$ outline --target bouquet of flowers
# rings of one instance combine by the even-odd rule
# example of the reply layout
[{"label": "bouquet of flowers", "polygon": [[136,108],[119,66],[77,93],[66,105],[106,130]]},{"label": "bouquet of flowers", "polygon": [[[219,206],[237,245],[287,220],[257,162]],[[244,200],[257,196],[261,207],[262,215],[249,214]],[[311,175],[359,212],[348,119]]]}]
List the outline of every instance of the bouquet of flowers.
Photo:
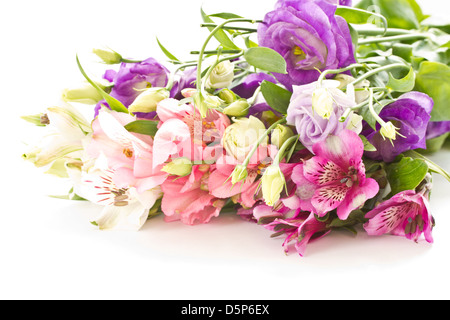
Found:
[{"label": "bouquet of flowers", "polygon": [[[423,236],[427,242],[432,242],[433,217],[428,205],[432,188],[432,174],[440,174],[450,181],[450,175],[426,157],[426,153],[439,151],[450,133],[450,112],[449,25],[425,16],[414,0],[362,0],[355,6],[348,0],[277,0],[273,10],[262,17],[245,18],[230,12],[208,14],[201,10],[202,26],[210,31],[200,51],[191,51],[191,61],[181,61],[158,41],[159,46],[168,59],[164,65],[152,57],[142,61],[124,57],[111,49],[94,49],[94,53],[108,66],[99,81],[89,76],[77,56],[76,62],[85,81],[80,87],[63,90],[61,105],[22,118],[46,130],[42,143],[25,153],[24,158],[50,173],[71,181],[73,187],[65,199],[90,201],[99,206],[98,214],[90,222],[100,229],[139,229],[153,217],[162,213],[166,222],[178,221],[190,225],[208,223],[226,210],[273,232],[272,237],[282,237],[285,253],[292,249],[302,256],[308,243],[336,230],[345,229],[355,233],[359,227],[370,235],[394,234],[417,242]],[[77,108],[79,104],[92,105],[92,119],[87,119]]]}]

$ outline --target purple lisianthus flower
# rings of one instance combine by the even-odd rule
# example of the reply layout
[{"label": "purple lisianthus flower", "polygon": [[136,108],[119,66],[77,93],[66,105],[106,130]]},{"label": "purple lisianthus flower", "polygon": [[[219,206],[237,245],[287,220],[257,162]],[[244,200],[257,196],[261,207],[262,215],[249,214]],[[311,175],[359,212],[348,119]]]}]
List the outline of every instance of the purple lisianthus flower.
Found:
[{"label": "purple lisianthus flower", "polygon": [[450,132],[450,121],[441,121],[439,122],[429,122],[427,129],[426,138],[427,140],[439,137],[446,133]]},{"label": "purple lisianthus flower", "polygon": [[173,86],[171,90],[170,97],[176,99],[180,100],[184,98],[181,92],[182,92],[183,89],[191,88],[195,88],[196,86],[197,68],[193,68],[183,71],[178,74]]},{"label": "purple lisianthus flower", "polygon": [[328,86],[327,90],[333,99],[332,110],[328,119],[324,118],[314,111],[312,97],[314,92],[318,86],[317,81],[306,85],[293,87],[293,92],[287,112],[287,123],[296,127],[300,142],[309,150],[312,151],[313,145],[323,141],[331,134],[337,135],[346,128],[349,120],[342,122],[340,120],[346,109],[355,105],[354,101],[340,90],[333,86],[336,82],[332,80],[324,80],[322,84],[325,88]]},{"label": "purple lisianthus flower", "polygon": [[391,162],[400,154],[406,151],[420,148],[425,150],[426,146],[426,133],[431,113],[434,103],[432,99],[427,95],[423,93],[414,91],[402,95],[394,102],[383,108],[379,115],[385,122],[391,121],[398,130],[398,134],[395,140],[391,141],[382,137],[379,131],[381,127],[378,123],[376,132],[367,124],[365,124],[362,133],[371,143],[377,150],[375,151],[366,152],[366,156],[375,160],[381,160],[387,162]]},{"label": "purple lisianthus flower", "polygon": [[[127,107],[132,103],[141,92],[144,89],[150,87],[163,87],[167,85],[169,74],[169,70],[159,63],[153,58],[149,58],[139,63],[122,63],[118,71],[112,70],[107,70],[104,75],[104,78],[114,84],[114,86],[111,91],[110,95],[120,101]],[[95,115],[96,117],[101,106],[101,105],[108,106],[105,101],[101,101],[95,108]]]},{"label": "purple lisianthus flower", "polygon": [[248,98],[252,97],[256,89],[260,86],[263,81],[268,81],[276,84],[276,79],[272,76],[268,74],[264,73],[254,73],[247,76],[243,81],[243,82],[238,85],[232,89],[233,92],[242,98],[248,99]]},{"label": "purple lisianthus flower", "polygon": [[300,85],[310,83],[318,79],[320,74],[318,70],[335,69],[347,66],[355,62],[354,53],[354,48],[347,22],[341,17],[335,15],[337,5],[325,0],[306,0],[300,1],[286,0],[277,2],[275,10],[268,13],[258,28],[258,38],[260,46],[270,48],[281,54],[287,62],[287,74],[275,73],[276,78],[290,90],[293,85]]},{"label": "purple lisianthus flower", "polygon": [[[285,5],[293,4],[301,2],[309,1],[311,0],[278,0],[276,7],[287,6]],[[324,0],[327,2],[334,4],[345,6],[352,6],[352,0]],[[316,0],[312,0],[314,1]]]}]

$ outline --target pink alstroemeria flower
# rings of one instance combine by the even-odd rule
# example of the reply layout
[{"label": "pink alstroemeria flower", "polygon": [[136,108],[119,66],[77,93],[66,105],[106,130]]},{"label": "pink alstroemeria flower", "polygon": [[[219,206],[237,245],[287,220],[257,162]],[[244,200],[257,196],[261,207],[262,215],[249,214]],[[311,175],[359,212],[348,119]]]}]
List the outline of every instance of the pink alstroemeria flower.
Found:
[{"label": "pink alstroemeria flower", "polygon": [[158,152],[153,153],[153,165],[157,166],[164,163],[171,157],[185,157],[196,163],[213,160],[216,158],[216,148],[220,145],[219,143],[225,129],[230,124],[230,120],[226,115],[211,109],[208,113],[206,117],[202,118],[198,109],[192,104],[180,104],[179,100],[171,99],[165,99],[158,104],[157,109],[157,114],[161,124],[155,136],[154,147]]},{"label": "pink alstroemeria flower", "polygon": [[185,224],[192,225],[196,223],[208,223],[212,217],[217,217],[226,201],[217,198],[209,193],[208,188],[208,181],[210,174],[211,167],[208,165],[194,165],[190,175],[183,177],[169,177],[162,185],[163,196],[161,206],[162,210],[165,215],[165,220],[168,222],[180,220]]},{"label": "pink alstroemeria flower", "polygon": [[374,235],[391,234],[405,237],[416,242],[422,233],[423,233],[427,242],[433,243],[432,230],[434,223],[434,219],[430,213],[427,196],[423,193],[417,193],[413,190],[407,190],[399,193],[390,199],[383,202],[374,209],[365,215],[370,220],[363,227],[369,235]]},{"label": "pink alstroemeria flower", "polygon": [[135,187],[140,193],[160,185],[167,177],[167,173],[161,171],[162,166],[153,166],[153,140],[150,136],[128,132],[124,126],[127,124],[136,120],[136,118],[128,114],[101,109],[97,118],[92,122],[93,132],[92,136],[86,148],[87,156],[92,159],[97,159],[102,152],[105,155],[108,161],[110,168],[115,171],[114,180],[115,185],[120,188],[127,188],[131,186]]},{"label": "pink alstroemeria flower", "polygon": [[315,156],[294,168],[292,178],[298,187],[296,193],[298,205],[302,210],[312,212],[322,217],[332,210],[337,209],[338,218],[345,221],[352,211],[359,208],[369,199],[374,197],[379,192],[379,186],[374,179],[365,177],[365,169],[362,159],[364,149],[362,141],[357,134],[349,130],[345,130],[337,135],[330,135],[325,141],[315,144],[312,149]]},{"label": "pink alstroemeria flower", "polygon": [[223,154],[217,158],[215,170],[212,171],[209,180],[209,189],[214,196],[224,199],[234,197],[234,200],[247,208],[252,207],[257,201],[255,198],[255,194],[260,184],[260,180],[257,178],[267,166],[271,163],[277,152],[277,148],[273,145],[260,145],[255,153],[252,157],[247,168],[247,176],[244,180],[233,185],[231,176],[236,166],[237,165],[241,164],[239,160],[229,155]]}]

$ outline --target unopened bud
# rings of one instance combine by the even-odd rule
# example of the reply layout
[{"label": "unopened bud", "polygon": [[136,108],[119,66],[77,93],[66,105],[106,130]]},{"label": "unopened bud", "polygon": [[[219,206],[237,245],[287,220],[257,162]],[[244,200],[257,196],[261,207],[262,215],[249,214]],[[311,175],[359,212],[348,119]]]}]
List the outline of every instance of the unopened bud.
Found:
[{"label": "unopened bud", "polygon": [[241,181],[244,181],[248,176],[248,172],[246,166],[241,165],[237,165],[234,170],[232,174],[232,183],[233,185]]},{"label": "unopened bud", "polygon": [[237,99],[237,98],[236,94],[232,91],[226,88],[222,90],[221,90],[218,95],[220,99],[222,99],[225,103],[230,104],[236,101]]},{"label": "unopened bud", "polygon": [[271,137],[271,144],[275,145],[279,150],[284,143],[284,142],[292,136],[294,135],[293,131],[289,127],[282,125],[278,124],[272,132]]},{"label": "unopened bud", "polygon": [[181,157],[183,158],[177,158],[163,167],[161,170],[172,175],[181,176],[186,176],[190,174],[192,170],[192,165],[191,161],[187,158]]},{"label": "unopened bud", "polygon": [[247,115],[248,114],[248,110],[250,106],[246,99],[240,99],[230,104],[230,105],[223,109],[223,113],[229,116],[236,117],[243,117]]},{"label": "unopened bud", "polygon": [[285,185],[285,178],[283,173],[278,165],[270,165],[265,171],[261,179],[261,185],[263,197],[265,201],[268,206],[273,206],[280,198],[281,193]]},{"label": "unopened bud", "polygon": [[170,92],[164,88],[160,88],[154,87],[156,88],[151,88],[147,89],[140,94],[129,107],[129,111],[133,113],[138,112],[147,113],[151,112],[156,111],[157,105],[160,101],[164,100],[170,97]]},{"label": "unopened bud", "polygon": [[62,99],[67,102],[74,102],[92,105],[96,104],[103,99],[102,95],[98,91],[98,90],[91,85],[87,83],[77,88],[70,88],[64,89],[62,95]]},{"label": "unopened bud", "polygon": [[223,61],[216,66],[211,73],[206,83],[207,88],[217,89],[226,88],[230,86],[234,78],[234,65],[229,61]]},{"label": "unopened bud", "polygon": [[118,53],[112,50],[98,49],[93,49],[93,53],[97,55],[105,64],[118,64],[122,62],[122,56]]}]

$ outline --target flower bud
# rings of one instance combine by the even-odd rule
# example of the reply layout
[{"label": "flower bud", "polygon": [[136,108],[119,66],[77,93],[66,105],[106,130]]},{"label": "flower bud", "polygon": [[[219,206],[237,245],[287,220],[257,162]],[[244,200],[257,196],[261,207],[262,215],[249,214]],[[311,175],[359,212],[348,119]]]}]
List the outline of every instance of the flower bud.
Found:
[{"label": "flower bud", "polygon": [[240,99],[236,101],[230,104],[230,105],[223,109],[223,113],[229,116],[239,117],[243,117],[247,115],[248,114],[248,110],[250,106],[246,99]]},{"label": "flower bud", "polygon": [[105,64],[118,64],[122,62],[122,56],[118,53],[112,50],[97,49],[93,49],[93,53],[97,55]]},{"label": "flower bud", "polygon": [[231,178],[232,178],[232,183],[233,185],[241,181],[243,181],[247,178],[248,174],[247,168],[243,165],[236,165],[235,169],[233,170]]},{"label": "flower bud", "polygon": [[226,88],[222,90],[221,90],[218,95],[220,99],[222,99],[225,103],[230,104],[236,101],[237,99],[237,98],[236,94],[232,91]]},{"label": "flower bud", "polygon": [[329,119],[334,110],[333,107],[333,99],[331,95],[327,90],[326,88],[318,88],[313,92],[312,97],[312,105],[313,111],[320,115],[321,117],[325,119]]},{"label": "flower bud", "polygon": [[293,130],[288,127],[280,124],[276,126],[271,135],[271,144],[275,145],[279,150],[284,143],[284,142],[292,136],[294,135]]},{"label": "flower bud", "polygon": [[73,88],[69,89],[69,88],[64,89],[62,95],[62,99],[67,102],[76,102],[85,104],[92,105],[96,104],[103,99],[102,95],[98,91],[98,90],[91,85],[87,83],[77,88]]},{"label": "flower bud", "polygon": [[138,112],[147,113],[151,112],[156,111],[157,105],[160,101],[164,100],[170,97],[170,92],[164,88],[160,88],[154,87],[156,88],[151,88],[147,89],[140,94],[129,107],[129,111],[133,113]]},{"label": "flower bud", "polygon": [[161,170],[172,175],[181,176],[181,177],[186,176],[190,174],[192,170],[192,164],[190,160],[187,158],[183,157],[181,158],[177,158],[168,164],[164,166]]},{"label": "flower bud", "polygon": [[281,193],[285,185],[285,178],[283,173],[278,165],[270,165],[265,171],[261,179],[261,185],[263,197],[265,201],[268,206],[273,206],[280,198]]},{"label": "flower bud", "polygon": [[206,82],[206,87],[214,89],[226,88],[230,86],[234,78],[234,65],[229,61],[225,61],[220,63],[214,68]]}]

